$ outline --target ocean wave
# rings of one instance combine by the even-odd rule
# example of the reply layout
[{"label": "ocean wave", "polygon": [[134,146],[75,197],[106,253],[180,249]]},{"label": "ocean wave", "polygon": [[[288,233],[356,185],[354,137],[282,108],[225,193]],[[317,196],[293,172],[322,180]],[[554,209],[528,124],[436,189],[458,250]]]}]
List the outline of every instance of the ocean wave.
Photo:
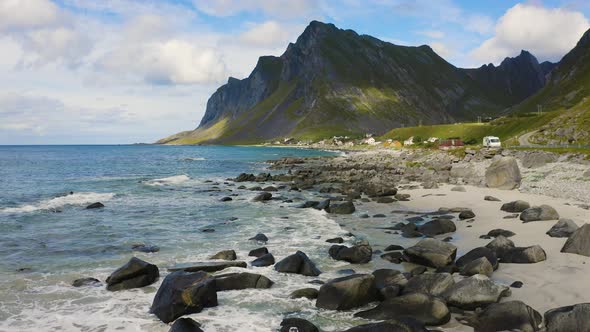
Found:
[{"label": "ocean wave", "polygon": [[206,159],[207,158],[199,157],[190,157],[181,159],[183,161],[205,161]]},{"label": "ocean wave", "polygon": [[146,184],[152,186],[158,186],[175,185],[179,185],[191,179],[186,175],[176,175],[174,176],[167,177],[155,179],[144,182]]},{"label": "ocean wave", "polygon": [[112,199],[116,194],[113,193],[79,192],[41,201],[35,204],[21,205],[23,206],[0,209],[0,212],[7,213],[24,213],[33,212],[41,210],[55,211],[70,205],[85,205],[101,201],[102,202]]}]

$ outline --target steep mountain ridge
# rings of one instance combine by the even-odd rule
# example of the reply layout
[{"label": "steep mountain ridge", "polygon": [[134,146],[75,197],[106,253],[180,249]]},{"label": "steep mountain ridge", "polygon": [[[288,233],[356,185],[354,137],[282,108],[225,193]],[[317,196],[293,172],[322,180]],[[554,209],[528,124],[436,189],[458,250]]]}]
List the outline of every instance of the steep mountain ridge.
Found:
[{"label": "steep mountain ridge", "polygon": [[[333,25],[312,21],[295,43],[291,43],[280,57],[268,56],[261,57],[251,74],[243,80],[231,78],[212,95],[208,102],[206,111],[198,128],[163,139],[158,143],[179,144],[212,143],[221,144],[254,143],[285,137],[296,137],[302,139],[314,139],[336,135],[372,133],[381,134],[392,128],[423,124],[450,123],[475,120],[479,116],[495,115],[543,85],[543,70],[534,57],[524,52],[514,60],[507,59],[498,67],[491,66],[470,70],[456,68],[439,56],[428,46],[411,47],[394,45],[366,35],[360,35],[353,31],[339,29]],[[534,80],[519,79],[518,75],[532,76]],[[525,63],[524,70],[518,67]]]}]

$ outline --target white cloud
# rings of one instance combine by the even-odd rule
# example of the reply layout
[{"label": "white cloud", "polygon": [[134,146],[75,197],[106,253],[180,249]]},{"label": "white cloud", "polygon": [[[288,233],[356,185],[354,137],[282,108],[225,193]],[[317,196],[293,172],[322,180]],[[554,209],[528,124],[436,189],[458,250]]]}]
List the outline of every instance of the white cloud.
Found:
[{"label": "white cloud", "polygon": [[57,6],[51,2],[46,0],[2,0],[0,3],[0,31],[3,31],[17,29],[29,29],[49,26],[58,23],[60,16]]},{"label": "white cloud", "polygon": [[465,29],[469,31],[476,32],[483,35],[493,32],[494,26],[494,21],[489,17],[484,15],[476,14],[468,16],[464,25]]},{"label": "white cloud", "polygon": [[498,63],[506,57],[517,55],[521,49],[528,50],[541,60],[548,60],[557,61],[565,54],[573,48],[586,30],[590,27],[589,21],[582,13],[560,8],[546,8],[541,6],[529,4],[517,4],[506,12],[498,21],[495,27],[495,35],[484,42],[477,48],[471,52],[472,57],[480,62],[489,62]]},{"label": "white cloud", "polygon": [[453,50],[443,43],[441,42],[433,42],[429,44],[437,54],[444,58],[446,58],[450,57],[454,54]]},{"label": "white cloud", "polygon": [[256,24],[240,35],[240,40],[244,43],[256,46],[267,46],[286,45],[291,34],[291,33],[276,21],[267,21],[260,24]]},{"label": "white cloud", "polygon": [[242,12],[259,12],[276,17],[300,18],[309,14],[319,7],[319,1],[315,0],[299,0],[295,1],[291,0],[193,0],[195,7],[199,10],[209,15],[216,16],[232,16]]},{"label": "white cloud", "polygon": [[430,38],[437,39],[443,38],[445,35],[445,33],[441,31],[437,30],[422,30],[424,31],[419,31],[417,32],[418,34],[426,36]]}]

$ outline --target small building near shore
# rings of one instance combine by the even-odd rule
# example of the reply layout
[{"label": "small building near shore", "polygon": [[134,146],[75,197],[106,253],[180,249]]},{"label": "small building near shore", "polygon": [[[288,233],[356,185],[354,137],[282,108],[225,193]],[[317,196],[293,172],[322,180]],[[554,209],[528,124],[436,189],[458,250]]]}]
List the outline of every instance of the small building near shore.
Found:
[{"label": "small building near shore", "polygon": [[439,149],[445,150],[459,148],[464,146],[464,142],[460,138],[454,137],[456,138],[451,138],[445,139],[440,141],[439,145]]},{"label": "small building near shore", "polygon": [[413,136],[404,141],[403,145],[405,146],[409,146],[414,145],[414,138]]}]

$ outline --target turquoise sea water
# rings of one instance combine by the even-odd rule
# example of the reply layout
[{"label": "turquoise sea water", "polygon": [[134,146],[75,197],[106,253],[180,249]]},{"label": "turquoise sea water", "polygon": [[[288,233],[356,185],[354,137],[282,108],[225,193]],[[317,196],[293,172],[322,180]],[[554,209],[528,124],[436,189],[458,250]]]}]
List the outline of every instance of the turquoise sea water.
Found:
[{"label": "turquoise sea water", "polygon": [[[134,255],[158,265],[162,276],[166,275],[166,268],[177,263],[201,261],[220,250],[236,249],[239,259],[248,261],[247,252],[259,246],[246,240],[260,231],[271,238],[267,246],[277,259],[303,249],[329,275],[335,275],[340,263],[328,259],[326,238],[345,234],[344,230],[322,212],[309,209],[295,209],[292,204],[250,202],[256,192],[236,189],[238,185],[223,181],[242,172],[260,173],[268,166],[264,161],[285,156],[314,156],[328,154],[320,151],[282,148],[238,147],[97,146],[0,146],[0,331],[36,330],[41,331],[167,331],[169,327],[147,312],[160,282],[145,288],[112,293],[101,287],[74,288],[69,284],[78,277],[95,277],[104,281],[111,272]],[[249,268],[254,272],[266,275],[277,283],[270,290],[248,290],[219,293],[219,306],[191,316],[204,324],[205,331],[272,331],[286,314],[293,313],[311,319],[333,330],[346,325],[339,313],[323,313],[315,309],[311,300],[289,300],[288,295],[292,290],[310,286],[308,277],[279,274],[269,268]],[[135,242],[160,246],[160,252],[148,254],[131,251]],[[296,199],[305,199],[304,193],[281,192],[274,194]],[[85,206],[98,200],[106,205],[105,209],[87,210]],[[219,198],[235,194],[234,201],[222,203]],[[203,228],[215,228],[215,233],[203,233]]]}]

